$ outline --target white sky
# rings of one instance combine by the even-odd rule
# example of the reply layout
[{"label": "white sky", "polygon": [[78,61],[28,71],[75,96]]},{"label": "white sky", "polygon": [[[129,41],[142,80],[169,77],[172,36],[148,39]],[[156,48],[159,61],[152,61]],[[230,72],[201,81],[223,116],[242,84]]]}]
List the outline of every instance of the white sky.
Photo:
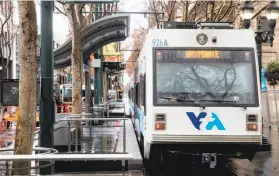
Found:
[{"label": "white sky", "polygon": [[[53,14],[53,37],[54,41],[60,44],[62,44],[68,39],[69,31],[69,25],[67,17],[61,14]],[[121,11],[128,12],[143,12],[147,11],[145,7],[145,2],[148,0],[120,0],[119,6],[119,10]],[[130,35],[131,37],[134,30],[135,29],[141,27],[147,27],[148,23],[146,18],[144,18],[144,14],[131,14],[130,17]],[[37,21],[38,27],[38,32],[40,35],[41,31],[40,27],[41,21],[41,11],[39,3],[42,0],[36,0]],[[121,42],[121,48],[124,49],[133,49],[131,43],[133,38],[129,37],[123,42]],[[124,53],[123,59],[124,61],[128,59],[131,53],[132,52],[124,52],[123,55]],[[17,9],[14,18],[16,24],[19,24]],[[124,48],[124,45],[130,47],[128,48]],[[18,3],[13,4],[17,7]]]},{"label": "white sky", "polygon": [[[68,39],[69,29],[69,25],[67,17],[61,14],[54,14],[53,17],[53,25],[54,39],[57,43],[62,44]],[[120,11],[131,12],[142,12],[146,11],[145,8],[145,1],[147,0],[120,0],[119,7]],[[143,14],[131,14],[130,33],[132,35],[133,30],[139,27],[139,26],[146,27],[147,27],[147,20],[145,19]],[[37,12],[38,30],[39,34],[40,32],[40,26],[41,20],[40,11],[40,6],[37,2],[36,8]]]}]

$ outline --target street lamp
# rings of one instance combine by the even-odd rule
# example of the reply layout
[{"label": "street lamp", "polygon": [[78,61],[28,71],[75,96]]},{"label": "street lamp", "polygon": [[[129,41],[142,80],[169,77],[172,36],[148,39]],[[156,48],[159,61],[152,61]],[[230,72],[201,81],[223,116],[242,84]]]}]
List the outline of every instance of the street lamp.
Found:
[{"label": "street lamp", "polygon": [[252,16],[253,18],[254,9],[252,5],[251,1],[245,1],[244,5],[241,9],[240,15],[241,17],[244,21],[244,26],[247,30],[250,26]]},{"label": "street lamp", "polygon": [[[266,10],[266,18],[268,19],[270,30],[263,34],[263,32],[261,28],[260,20],[258,20],[257,29],[255,38],[257,46],[257,51],[259,67],[259,73],[260,83],[261,81],[262,59],[262,43],[270,43],[271,48],[273,45],[274,35],[274,31],[276,24],[276,20],[279,16],[279,7],[277,6],[275,1],[271,1],[269,5]],[[254,15],[253,13],[254,9],[250,0],[248,0],[247,2],[246,0],[241,10],[241,14],[240,14],[244,22],[244,26],[246,30],[250,27],[251,21]]]},{"label": "street lamp", "polygon": [[276,25],[276,19],[278,18],[279,14],[279,7],[277,6],[275,1],[271,1],[270,5],[269,6],[266,10],[266,16],[269,21],[270,31],[272,36],[272,40],[273,42],[274,29]]}]

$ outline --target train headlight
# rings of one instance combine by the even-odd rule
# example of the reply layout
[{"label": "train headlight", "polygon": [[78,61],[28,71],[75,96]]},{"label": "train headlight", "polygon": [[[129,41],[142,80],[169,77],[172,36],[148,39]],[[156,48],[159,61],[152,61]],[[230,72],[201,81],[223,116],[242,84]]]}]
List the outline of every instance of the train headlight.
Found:
[{"label": "train headlight", "polygon": [[155,130],[165,130],[165,123],[155,123]]},{"label": "train headlight", "polygon": [[247,114],[246,117],[246,130],[249,131],[258,131],[258,122],[257,124],[258,120],[258,115],[256,114]]},{"label": "train headlight", "polygon": [[155,115],[155,130],[165,130],[166,128],[166,115],[167,114],[163,113],[158,114],[160,113],[156,114]]},{"label": "train headlight", "polygon": [[246,125],[247,129],[246,127],[247,131],[258,131],[258,124],[254,123],[250,123]]}]

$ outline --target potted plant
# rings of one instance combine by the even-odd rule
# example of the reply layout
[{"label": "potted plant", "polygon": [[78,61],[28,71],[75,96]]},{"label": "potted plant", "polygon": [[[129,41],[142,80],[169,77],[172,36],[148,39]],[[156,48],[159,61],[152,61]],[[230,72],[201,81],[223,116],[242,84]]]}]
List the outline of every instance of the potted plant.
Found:
[{"label": "potted plant", "polygon": [[274,87],[275,86],[279,84],[279,64],[278,62],[274,62],[274,61],[268,64],[266,69],[265,76],[269,85]]}]

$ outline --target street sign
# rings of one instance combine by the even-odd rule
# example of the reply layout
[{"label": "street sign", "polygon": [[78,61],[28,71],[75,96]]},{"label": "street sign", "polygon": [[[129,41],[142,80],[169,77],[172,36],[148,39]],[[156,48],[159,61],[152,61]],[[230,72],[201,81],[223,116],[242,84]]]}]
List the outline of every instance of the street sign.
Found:
[{"label": "street sign", "polygon": [[114,0],[64,0],[64,3],[67,4],[76,4],[83,3],[81,4],[92,3],[113,3],[116,1]]},{"label": "street sign", "polygon": [[92,65],[92,67],[96,68],[100,68],[101,66],[101,59],[94,59]]}]

